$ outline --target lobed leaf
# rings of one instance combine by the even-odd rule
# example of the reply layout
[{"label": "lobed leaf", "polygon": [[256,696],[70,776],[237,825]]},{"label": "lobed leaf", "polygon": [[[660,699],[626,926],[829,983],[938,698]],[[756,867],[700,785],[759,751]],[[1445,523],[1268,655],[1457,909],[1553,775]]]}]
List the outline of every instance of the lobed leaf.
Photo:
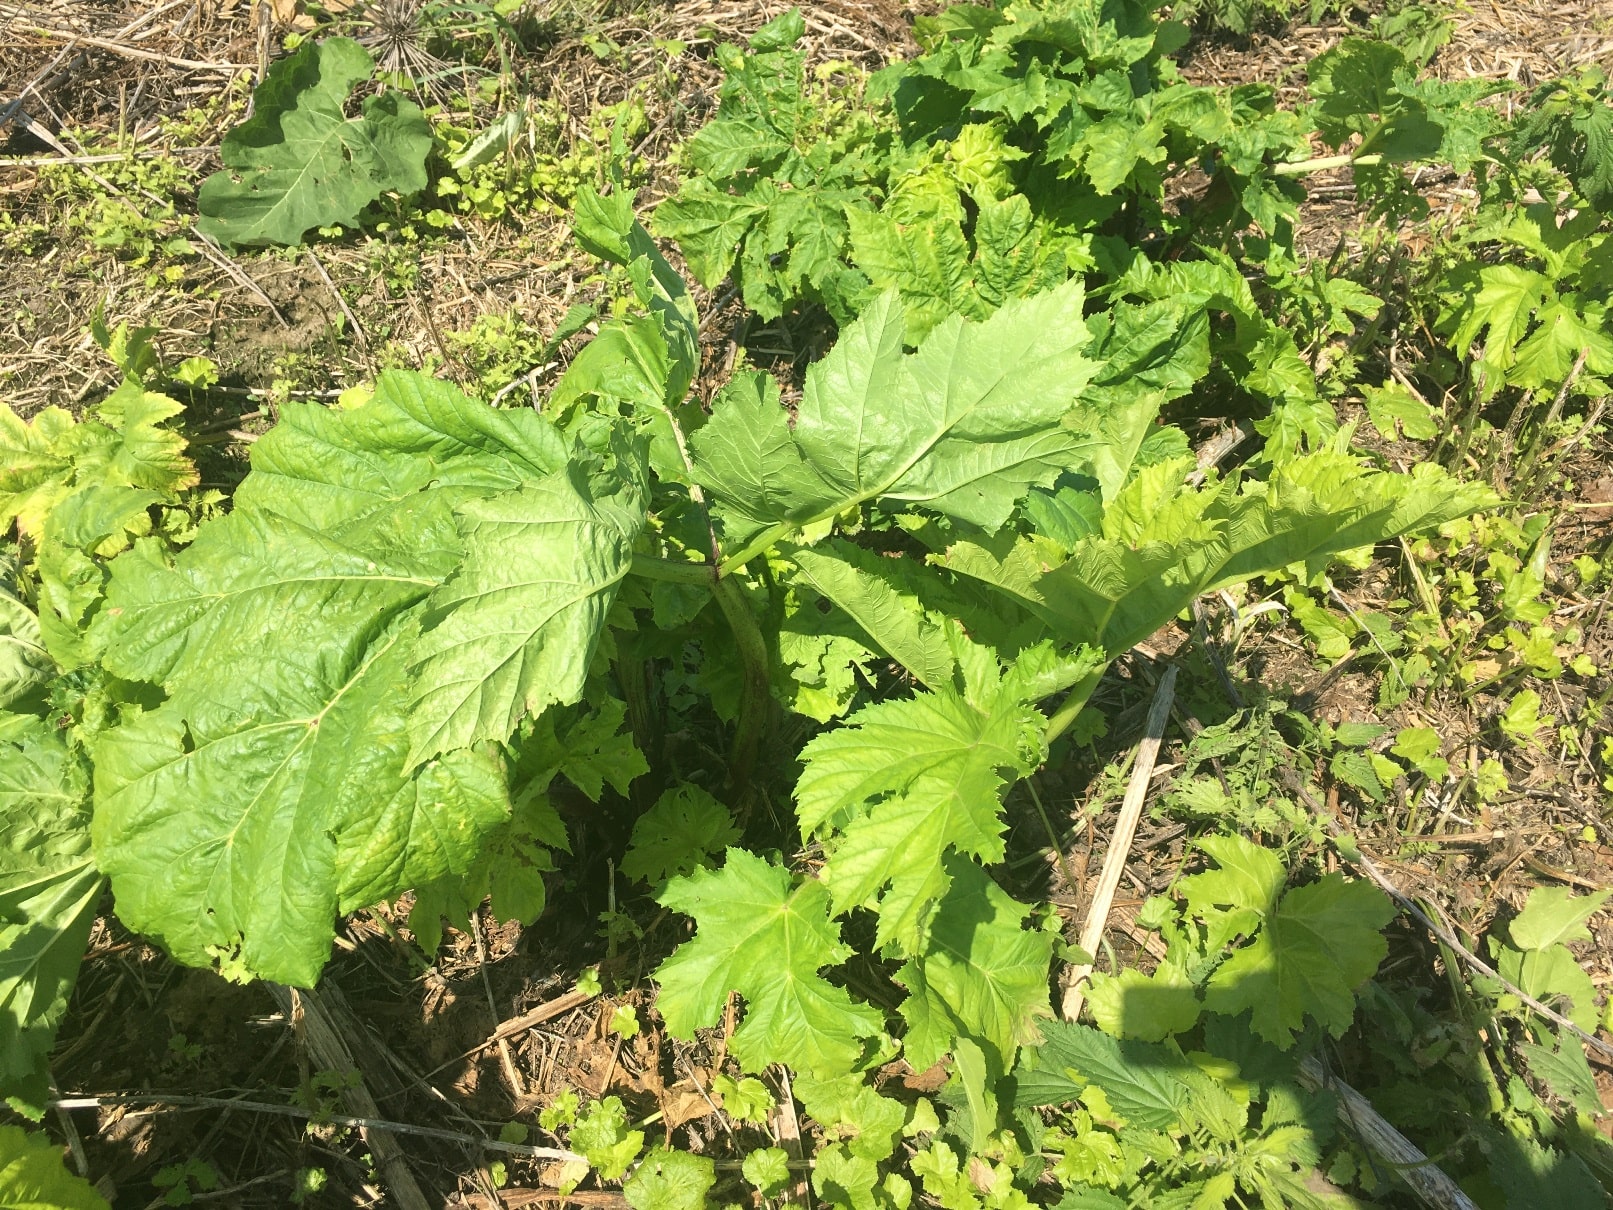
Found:
[{"label": "lobed leaf", "polygon": [[1049,1015],[1048,970],[1053,948],[1053,934],[1024,926],[1030,910],[1007,895],[978,864],[955,855],[945,861],[947,889],[929,924],[925,948],[902,966],[895,976],[911,993],[899,1009],[909,1025],[903,1048],[915,1069],[924,1070],[954,1048],[955,1038],[969,1038],[988,1051],[1000,1070],[1010,1067],[1019,1045],[1037,1040],[1037,1021]]},{"label": "lobed leaf", "polygon": [[951,880],[948,854],[963,853],[988,863],[1003,859],[1002,793],[1010,777],[1024,776],[1041,761],[1044,718],[1010,683],[977,704],[952,688],[864,707],[838,728],[817,737],[802,751],[803,771],[796,788],[797,815],[804,839],[832,829],[823,879],[840,914],[859,906],[878,906],[877,944],[908,954],[922,953],[926,921],[932,906],[946,894]]},{"label": "lobed leaf", "polygon": [[655,976],[661,985],[657,1005],[671,1035],[685,1039],[720,1020],[729,993],[736,991],[746,999],[744,1019],[732,1039],[732,1051],[747,1071],[759,1072],[770,1062],[784,1062],[803,1074],[825,1078],[849,1072],[858,1064],[868,1040],[881,1035],[880,1015],[823,978],[819,971],[850,956],[829,916],[829,894],[821,882],[811,878],[796,884],[788,870],[738,849],[730,849],[722,870],[696,870],[691,876],[673,879],[658,898],[665,906],[695,917],[698,932],[661,965]]},{"label": "lobed leaf", "polygon": [[724,394],[707,425],[694,436],[697,480],[712,493],[730,541],[742,542],[771,525],[783,531],[823,521],[871,500],[891,506],[916,505],[990,529],[1000,526],[1029,487],[1050,484],[1070,463],[1081,442],[1061,426],[1065,414],[1096,367],[1081,353],[1089,340],[1081,315],[1080,283],[1073,282],[1055,291],[1011,303],[979,325],[954,316],[935,328],[912,356],[904,353],[905,308],[893,291],[881,296],[845,331],[829,355],[812,366],[793,426],[768,389],[753,384]]}]

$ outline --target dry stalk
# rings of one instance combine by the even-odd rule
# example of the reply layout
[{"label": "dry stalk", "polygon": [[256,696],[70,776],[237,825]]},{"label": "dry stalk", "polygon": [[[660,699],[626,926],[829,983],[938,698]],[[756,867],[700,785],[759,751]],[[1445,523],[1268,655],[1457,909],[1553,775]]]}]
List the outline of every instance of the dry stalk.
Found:
[{"label": "dry stalk", "polygon": [[[1141,815],[1173,702],[1177,670],[1174,665],[1167,668],[1158,685],[1147,719],[1144,736],[1139,745],[1133,770],[1109,846],[1079,943],[1089,955],[1094,953],[1101,941]],[[1062,1003],[1062,1014],[1065,1021],[1076,1022],[1084,1004],[1084,986],[1093,969],[1089,962],[1072,966]]]}]

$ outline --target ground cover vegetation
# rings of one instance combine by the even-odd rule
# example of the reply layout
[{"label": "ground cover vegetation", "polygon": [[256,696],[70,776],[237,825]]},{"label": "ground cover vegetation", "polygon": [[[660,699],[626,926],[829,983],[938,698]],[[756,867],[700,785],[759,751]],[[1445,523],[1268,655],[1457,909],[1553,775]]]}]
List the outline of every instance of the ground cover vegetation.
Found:
[{"label": "ground cover vegetation", "polygon": [[[771,8],[738,30],[687,22],[672,37],[577,6],[388,2],[261,9],[261,77],[160,122],[149,153],[126,136],[46,129],[35,212],[0,219],[5,254],[107,271],[186,315],[202,262],[248,284],[293,329],[253,274],[312,267],[337,310],[313,338],[253,362],[187,344],[181,323],[86,308],[84,356],[112,369],[113,387],[0,414],[0,1085],[19,1124],[0,1126],[0,1204],[429,1204],[396,1140],[421,1129],[449,1156],[435,1179],[455,1205],[526,1205],[545,1198],[655,1210],[794,1202],[861,1210],[1386,1205],[1603,1207],[1613,1185],[1605,931],[1612,479],[1604,414],[1613,385],[1613,91],[1594,65],[1523,85],[1433,67],[1457,25],[1432,6],[1333,14],[1325,45],[1280,81],[1195,79],[1196,18],[1247,30],[1256,10],[1120,0],[1009,0],[911,13],[911,42],[872,61],[823,54],[841,10]],[[189,980],[191,1033],[232,1037],[235,1053],[172,1027],[150,1069],[113,1088],[73,1056],[101,1027],[90,986],[112,951]],[[533,261],[568,286],[538,314],[497,298],[472,321],[411,341],[401,315],[456,246]],[[522,58],[564,45],[619,83],[582,113],[521,83]],[[118,1149],[125,1104],[227,1110],[214,1130]],[[282,1138],[224,1172],[212,1148],[230,1113],[289,1113]],[[409,1060],[401,1002],[481,1010]],[[275,1004],[299,1041],[246,1044],[244,994]],[[1304,241],[1327,189],[1352,200],[1328,250]],[[367,964],[378,972],[359,1025],[342,991]],[[454,1096],[414,1096],[470,1058]],[[218,149],[205,172],[178,150],[206,135]],[[680,89],[697,59],[710,88],[699,106]],[[103,1115],[89,1152],[71,1114]],[[79,1179],[43,1131],[65,1129]]]}]

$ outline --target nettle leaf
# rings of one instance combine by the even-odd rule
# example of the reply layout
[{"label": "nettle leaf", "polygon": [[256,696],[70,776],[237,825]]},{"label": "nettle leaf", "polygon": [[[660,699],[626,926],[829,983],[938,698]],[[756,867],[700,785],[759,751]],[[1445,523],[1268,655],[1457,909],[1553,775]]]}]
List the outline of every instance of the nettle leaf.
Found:
[{"label": "nettle leaf", "polygon": [[1380,931],[1394,916],[1394,907],[1383,894],[1367,883],[1351,882],[1336,873],[1277,897],[1284,878],[1280,859],[1241,837],[1209,837],[1204,845],[1222,868],[1183,881],[1190,912],[1201,917],[1232,910],[1212,939],[1228,938],[1229,927],[1246,934],[1259,927],[1252,941],[1239,948],[1213,973],[1205,990],[1205,1009],[1232,1016],[1250,1009],[1254,1032],[1283,1049],[1289,1048],[1308,1015],[1338,1037],[1350,1026],[1354,1016],[1354,990],[1374,973],[1388,950]]},{"label": "nettle leaf", "polygon": [[1578,1112],[1594,1118],[1607,1116],[1609,1111],[1602,1103],[1595,1075],[1591,1070],[1581,1043],[1564,1031],[1556,1035],[1554,1047],[1525,1042],[1519,1045],[1519,1051],[1527,1061],[1530,1073],[1545,1084],[1554,1096],[1572,1105]]},{"label": "nettle leaf", "polygon": [[90,1183],[68,1171],[63,1162],[62,1149],[44,1133],[32,1133],[15,1126],[0,1126],[0,1202],[10,1210],[109,1210],[108,1204]]},{"label": "nettle leaf", "polygon": [[826,1078],[852,1071],[883,1026],[879,1014],[821,976],[820,970],[851,955],[829,915],[829,893],[820,881],[810,878],[797,883],[788,870],[738,849],[730,849],[722,870],[699,870],[687,877],[673,879],[658,898],[666,906],[696,918],[698,932],[661,965],[655,976],[662,987],[656,1004],[672,1036],[685,1039],[720,1020],[730,991],[745,997],[745,1017],[732,1039],[732,1051],[747,1071],[760,1072],[768,1063],[783,1062],[805,1074]]},{"label": "nettle leaf", "polygon": [[1547,1146],[1528,1136],[1507,1135],[1507,1145],[1492,1148],[1488,1174],[1508,1206],[1553,1207],[1562,1210],[1601,1210],[1606,1204],[1605,1188],[1579,1155]]},{"label": "nettle leaf", "polygon": [[198,231],[227,245],[300,244],[309,228],[337,225],[359,226],[361,212],[387,192],[412,194],[427,187],[425,161],[433,145],[432,131],[419,108],[395,91],[365,98],[359,116],[349,118],[343,110],[354,87],[370,78],[374,64],[364,47],[352,39],[332,38],[305,47],[273,65],[254,93],[254,115],[226,134],[219,152],[225,168],[206,179],[198,195]]},{"label": "nettle leaf", "polygon": [[828,864],[822,874],[839,914],[864,905],[879,908],[877,943],[908,955],[922,952],[926,915],[951,884],[947,854],[964,853],[989,864],[1003,859],[1002,794],[1009,780],[1027,775],[1042,760],[1045,719],[1012,680],[969,696],[950,688],[866,707],[847,718],[844,725],[817,737],[801,752],[804,768],[796,789],[798,819],[804,839],[827,832]]},{"label": "nettle leaf", "polygon": [[925,949],[902,966],[895,977],[911,992],[899,1008],[909,1027],[902,1046],[917,1071],[928,1068],[950,1050],[959,1036],[972,1039],[991,1052],[1000,1070],[1010,1067],[1019,1045],[1036,1040],[1038,1020],[1049,1016],[1048,975],[1054,936],[1045,930],[1024,928],[1030,909],[1009,897],[982,868],[965,858],[954,856],[946,860],[947,890],[930,921]]},{"label": "nettle leaf", "polygon": [[712,493],[730,542],[742,542],[770,526],[783,532],[828,519],[871,500],[895,507],[913,504],[993,530],[1004,523],[1029,486],[1048,485],[1069,465],[1080,440],[1060,423],[1096,366],[1081,354],[1087,342],[1078,280],[1055,291],[1011,303],[979,325],[954,316],[934,329],[914,355],[903,352],[904,308],[895,292],[884,294],[845,329],[831,353],[811,367],[794,423],[774,402],[777,390],[754,384],[723,394],[710,420],[693,438],[698,481]]},{"label": "nettle leaf", "polygon": [[575,471],[557,472],[516,492],[468,502],[457,510],[465,542],[462,569],[429,596],[422,624],[422,635],[411,656],[416,682],[410,705],[411,767],[440,753],[468,747],[484,739],[506,740],[522,718],[552,704],[579,700],[593,652],[618,587],[631,565],[633,542],[646,521],[644,499],[634,484],[590,483]]},{"label": "nettle leaf", "polygon": [[47,720],[4,716],[12,722],[0,740],[0,1094],[16,1109],[38,1120],[49,1092],[48,1057],[75,985],[104,882],[89,855],[88,770],[68,748],[65,735]]}]

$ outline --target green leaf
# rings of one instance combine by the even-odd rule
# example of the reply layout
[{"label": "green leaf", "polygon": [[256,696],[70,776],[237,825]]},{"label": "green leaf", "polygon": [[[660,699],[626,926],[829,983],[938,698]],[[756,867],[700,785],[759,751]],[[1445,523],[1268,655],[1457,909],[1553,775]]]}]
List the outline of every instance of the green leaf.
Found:
[{"label": "green leaf", "polygon": [[[0,403],[0,528],[15,518],[23,536],[40,537],[52,512],[79,491],[139,488],[151,492],[136,509],[123,509],[107,533],[142,532],[144,506],[197,483],[197,470],[184,455],[185,439],[159,425],[182,411],[177,401],[146,391],[130,378],[81,422],[60,409],[46,408],[26,424]],[[114,498],[126,502],[132,495],[125,492]]]},{"label": "green leaf", "polygon": [[615,1180],[621,1178],[644,1144],[643,1131],[628,1129],[627,1111],[619,1097],[609,1096],[592,1105],[577,1121],[572,1128],[569,1138],[571,1148],[583,1155],[605,1180]]},{"label": "green leaf", "polygon": [[700,1210],[707,1205],[707,1194],[716,1182],[714,1162],[709,1158],[670,1148],[663,1147],[651,1150],[623,1186],[623,1196],[635,1210]]},{"label": "green leaf", "polygon": [[700,787],[685,783],[666,790],[652,807],[635,821],[628,848],[620,868],[627,877],[655,886],[675,876],[687,876],[741,837],[728,809]]},{"label": "green leaf", "polygon": [[467,396],[452,385],[424,374],[388,370],[377,377],[373,399],[355,410],[336,410],[302,403],[282,406],[279,423],[252,447],[252,472],[236,492],[235,508],[269,511],[377,554],[396,551],[423,562],[440,581],[459,564],[462,546],[453,510],[464,501],[515,490],[560,470],[567,463],[568,447],[554,427],[528,409],[495,410]]},{"label": "green leaf", "polygon": [[875,1191],[879,1180],[878,1164],[842,1145],[830,1145],[820,1149],[813,1158],[812,1177],[813,1189],[825,1204],[838,1210],[885,1210]]},{"label": "green leaf", "polygon": [[1199,846],[1215,860],[1219,868],[1182,879],[1178,885],[1190,914],[1206,922],[1209,929],[1208,944],[1216,950],[1238,936],[1252,936],[1277,902],[1286,881],[1286,871],[1279,855],[1238,836],[1210,835],[1200,839]]},{"label": "green leaf", "polygon": [[158,426],[183,412],[183,405],[166,396],[147,391],[135,380],[128,378],[95,409],[98,418],[118,434],[118,444],[107,447],[105,464],[93,459],[80,461],[77,472],[81,482],[89,477],[110,485],[137,487],[159,492],[168,497],[181,490],[196,485],[200,475],[185,454],[186,442],[182,435]]},{"label": "green leaf", "polygon": [[347,38],[327,38],[273,64],[254,96],[254,114],[227,134],[219,150],[225,169],[207,178],[198,195],[198,231],[227,245],[300,244],[309,228],[338,225],[358,227],[362,211],[386,192],[415,193],[426,188],[425,161],[433,146],[432,132],[420,109],[395,91],[365,98],[359,116],[349,118],[343,110],[355,86],[371,78],[374,63],[362,45]]},{"label": "green leaf", "polygon": [[979,325],[955,316],[934,329],[914,355],[903,354],[904,309],[895,293],[884,294],[845,330],[829,355],[812,366],[793,425],[769,389],[726,392],[696,436],[697,478],[714,496],[730,542],[743,541],[770,525],[786,530],[824,521],[867,501],[922,506],[993,530],[1002,524],[1030,485],[1048,485],[1070,462],[1079,441],[1060,426],[1063,416],[1095,368],[1080,352],[1087,342],[1078,281],[1051,293],[1009,304]]},{"label": "green leaf", "polygon": [[742,1164],[742,1173],[746,1181],[765,1197],[775,1196],[788,1186],[791,1180],[787,1153],[781,1148],[769,1147],[753,1150],[747,1154]]},{"label": "green leaf", "polygon": [[926,949],[902,966],[895,976],[911,993],[900,1009],[909,1026],[903,1049],[916,1069],[923,1071],[950,1050],[958,1036],[973,1039],[992,1056],[998,1070],[1009,1068],[1019,1045],[1035,1041],[1039,1019],[1049,1016],[1048,975],[1054,937],[1044,930],[1023,928],[1029,909],[1010,898],[976,863],[954,856],[945,863],[949,887],[930,922]]},{"label": "green leaf", "polygon": [[1535,312],[1544,306],[1552,285],[1550,279],[1537,271],[1514,265],[1501,264],[1482,267],[1455,311],[1457,322],[1451,339],[1458,354],[1465,358],[1475,342],[1484,338],[1483,362],[1500,370],[1507,370],[1516,360],[1518,346],[1533,323]]},{"label": "green leaf", "polygon": [[855,209],[847,214],[854,260],[878,290],[895,289],[900,293],[904,308],[906,343],[917,344],[952,313],[981,315],[979,309],[972,306],[968,244],[959,221],[927,216],[904,226],[887,214]]},{"label": "green leaf", "polygon": [[1115,977],[1096,971],[1091,977],[1086,999],[1097,1025],[1110,1036],[1159,1042],[1192,1029],[1198,1022],[1202,1006],[1191,982],[1179,967],[1163,964],[1150,975],[1133,968],[1124,969]]},{"label": "green leaf", "polygon": [[64,1165],[61,1149],[42,1133],[31,1133],[14,1126],[0,1126],[0,1205],[9,1210],[109,1210],[108,1204],[88,1182],[68,1172]]},{"label": "green leaf", "polygon": [[1565,945],[1557,944],[1544,949],[1525,951],[1496,943],[1491,939],[1496,951],[1496,969],[1500,975],[1537,1000],[1557,1009],[1579,1027],[1587,1031],[1597,1028],[1596,989],[1589,977]]},{"label": "green leaf", "polygon": [[15,518],[20,533],[27,535],[39,534],[52,507],[71,490],[76,421],[68,411],[53,406],[42,410],[29,422],[21,421],[8,405],[0,404],[0,526],[8,526]]},{"label": "green leaf", "polygon": [[767,213],[766,205],[753,197],[724,192],[705,176],[696,176],[685,184],[676,195],[664,201],[655,209],[652,226],[656,234],[677,241],[697,281],[708,290],[718,287],[733,267],[737,253],[744,239]]},{"label": "green leaf", "polygon": [[569,704],[580,698],[590,661],[618,587],[631,565],[633,544],[646,519],[642,497],[632,485],[592,484],[574,472],[557,472],[516,492],[464,503],[458,510],[466,552],[460,570],[430,595],[422,621],[422,635],[411,656],[414,687],[410,704],[410,768],[442,752],[469,747],[483,739],[506,740],[524,716],[538,713],[551,703]]},{"label": "green leaf", "polygon": [[[354,651],[350,638],[357,604],[323,594],[306,596],[307,626],[284,651],[323,650],[325,658],[311,666],[282,657],[214,702],[197,695],[199,677],[182,679],[168,703],[105,735],[96,750],[95,850],[98,862],[111,878],[123,921],[159,940],[179,961],[240,971],[298,986],[312,986],[329,955],[336,916],[469,867],[483,840],[510,812],[501,763],[485,753],[459,752],[406,774],[408,662],[419,624],[417,612],[377,625],[378,637]],[[206,556],[247,528],[211,526],[193,548]],[[348,585],[323,576],[320,589],[366,593],[370,576]],[[367,607],[385,606],[386,597],[376,593]]]},{"label": "green leaf", "polygon": [[1001,553],[974,542],[959,542],[947,552],[946,566],[993,585],[1044,621],[1059,640],[1097,645],[1113,658],[1146,638],[1202,594],[1301,562],[1318,571],[1330,556],[1399,534],[1424,529],[1489,506],[1494,498],[1487,490],[1457,483],[1437,467],[1421,463],[1409,476],[1367,471],[1335,446],[1278,465],[1265,483],[1224,484],[1194,492],[1183,485],[1186,463],[1168,462],[1143,468],[1104,510],[1102,534],[1084,539],[1063,564],[1047,569],[1047,554],[1028,539]]},{"label": "green leaf", "polygon": [[753,51],[764,52],[785,50],[795,46],[805,34],[806,27],[803,15],[798,8],[793,8],[767,22],[750,37],[749,44]]},{"label": "green leaf", "polygon": [[1584,368],[1597,375],[1613,373],[1613,337],[1606,329],[1604,316],[1582,314],[1564,302],[1548,302],[1539,312],[1535,329],[1517,346],[1515,362],[1507,374],[1509,384],[1535,389],[1556,390],[1565,382],[1582,353],[1585,357]]},{"label": "green leaf", "polygon": [[951,687],[958,669],[957,644],[968,641],[950,632],[944,620],[931,616],[912,590],[912,583],[921,573],[908,559],[882,558],[840,539],[813,547],[789,548],[786,552],[808,585],[848,614],[877,646],[908,670],[921,683],[933,689]]},{"label": "green leaf", "polygon": [[1559,943],[1593,940],[1584,922],[1606,903],[1613,891],[1607,891],[1581,896],[1564,887],[1541,887],[1531,891],[1524,909],[1508,924],[1508,936],[1513,945],[1523,950],[1545,950]]},{"label": "green leaf", "polygon": [[729,992],[736,991],[746,998],[745,1017],[732,1039],[733,1052],[747,1070],[759,1072],[770,1062],[785,1062],[806,1075],[831,1076],[848,1072],[860,1061],[867,1040],[882,1033],[879,1015],[821,977],[820,969],[850,956],[829,916],[829,893],[820,881],[810,878],[796,885],[789,871],[738,849],[730,849],[722,871],[698,870],[688,877],[673,879],[659,897],[662,904],[696,918],[698,932],[659,967],[656,976],[662,987],[657,1005],[671,1035],[685,1039],[720,1020]]},{"label": "green leaf", "polygon": [[1027,1052],[1015,1072],[1016,1106],[1060,1105],[1075,1101],[1089,1084],[1097,1085],[1114,1111],[1133,1127],[1150,1130],[1173,1131],[1183,1120],[1191,1099],[1183,1075],[1193,1067],[1179,1052],[1158,1045],[1119,1041],[1093,1028],[1055,1021],[1042,1026],[1043,1043],[1034,1050]]},{"label": "green leaf", "polygon": [[1437,436],[1438,430],[1433,409],[1400,383],[1391,383],[1381,387],[1366,386],[1362,388],[1367,412],[1371,423],[1386,440],[1396,440],[1402,433],[1407,439],[1423,441],[1432,440]]},{"label": "green leaf", "polygon": [[38,618],[10,592],[0,585],[0,711],[38,691],[55,673],[55,664],[44,646]]},{"label": "green leaf", "polygon": [[1354,1021],[1354,990],[1374,973],[1388,950],[1380,931],[1394,916],[1394,906],[1374,887],[1331,874],[1312,884],[1289,891],[1265,918],[1259,934],[1218,968],[1206,987],[1205,1008],[1230,1016],[1251,1009],[1254,1032],[1281,1048],[1289,1048],[1308,1015],[1337,1037]]},{"label": "green leaf", "polygon": [[0,1094],[21,1112],[37,1119],[42,1114],[49,1083],[47,1060],[75,984],[104,883],[89,856],[88,774],[81,761],[69,752],[64,734],[44,719],[26,719],[0,739]]},{"label": "green leaf", "polygon": [[829,1080],[797,1079],[792,1086],[808,1115],[825,1133],[826,1138],[833,1142],[844,1143],[852,1154],[877,1162],[893,1156],[907,1116],[906,1108],[900,1101],[881,1095],[858,1073]]},{"label": "green leaf", "polygon": [[949,886],[947,854],[964,853],[991,864],[1003,858],[1001,796],[1008,779],[1027,775],[1042,759],[1043,716],[1009,684],[982,695],[978,703],[952,689],[864,707],[838,728],[820,735],[802,751],[804,768],[796,789],[798,819],[804,839],[833,828],[824,880],[839,912],[878,904],[877,944],[910,955],[920,952],[926,915]]},{"label": "green leaf", "polygon": [[765,1125],[775,1109],[775,1096],[761,1081],[751,1077],[742,1077],[736,1080],[723,1073],[718,1073],[712,1079],[711,1092],[720,1100],[722,1109],[733,1120]]}]

